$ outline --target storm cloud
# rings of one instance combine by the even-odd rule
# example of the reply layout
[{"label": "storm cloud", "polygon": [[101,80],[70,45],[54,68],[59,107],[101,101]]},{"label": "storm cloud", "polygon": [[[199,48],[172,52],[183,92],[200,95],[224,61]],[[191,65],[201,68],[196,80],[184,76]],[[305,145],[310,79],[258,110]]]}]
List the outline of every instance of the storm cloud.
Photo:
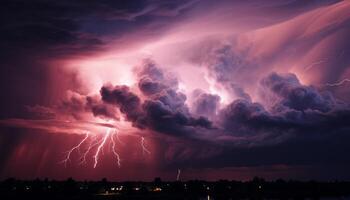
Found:
[{"label": "storm cloud", "polygon": [[[63,151],[77,144],[86,131],[91,131],[91,139],[106,134],[106,128],[118,128],[122,141],[118,147],[123,161],[127,163],[116,176],[128,176],[141,168],[152,168],[149,176],[157,176],[165,171],[171,174],[179,168],[195,170],[206,168],[219,171],[223,168],[278,168],[285,165],[288,170],[302,166],[312,170],[322,168],[324,173],[328,167],[344,169],[350,165],[350,161],[344,152],[349,152],[350,111],[348,81],[350,75],[349,42],[350,3],[346,1],[330,0],[305,2],[285,0],[276,0],[262,3],[258,1],[199,1],[195,0],[165,1],[139,0],[135,1],[115,0],[88,1],[6,0],[1,2],[0,54],[0,87],[1,91],[0,118],[1,130],[0,177],[14,176],[25,177],[22,173],[22,164],[32,170],[26,174],[42,176],[41,167],[50,175],[55,177],[53,163],[61,159]],[[92,176],[91,169],[85,171],[85,175],[100,178],[106,171],[114,173],[114,165],[107,170],[103,167]],[[144,157],[139,146],[141,136],[152,153]],[[127,159],[139,154],[142,159],[128,163]],[[52,142],[43,149],[39,144],[51,138]],[[80,170],[71,170],[69,175],[79,174]],[[338,173],[349,177],[348,171]],[[124,149],[124,138],[128,148]],[[54,138],[61,138],[57,143]],[[58,178],[66,177],[63,173]]]},{"label": "storm cloud", "polygon": [[[146,98],[141,103],[141,98],[136,94],[131,91],[129,87],[125,86],[114,86],[107,85],[102,87],[100,93],[104,102],[115,105],[119,108],[121,112],[125,114],[127,120],[133,122],[134,126],[142,128],[149,128],[153,130],[173,135],[186,136],[191,137],[191,132],[195,130],[196,127],[201,128],[211,128],[211,122],[204,117],[194,117],[190,114],[189,109],[185,103],[186,99],[186,95],[176,90],[177,80],[165,73],[152,62],[149,60],[144,60],[141,65],[137,67],[139,80],[138,84],[138,88]],[[150,87],[150,84],[144,85],[145,79],[152,83]],[[168,79],[165,77],[171,77]]]},{"label": "storm cloud", "polygon": [[303,85],[294,74],[281,74],[273,72],[260,80],[257,86],[262,102],[253,102],[247,93],[240,91],[243,95],[238,97],[228,104],[224,106],[220,104],[220,96],[199,90],[194,90],[191,97],[192,101],[190,106],[187,101],[187,96],[178,89],[177,79],[157,66],[154,61],[147,59],[134,68],[138,80],[136,87],[104,85],[101,89],[100,94],[104,103],[116,106],[134,126],[143,129],[149,129],[161,133],[169,134],[175,137],[202,138],[215,142],[224,136],[228,138],[224,143],[234,145],[243,143],[262,145],[272,143],[281,143],[295,137],[321,137],[341,131],[345,132],[349,130],[348,122],[350,115],[349,105],[337,99],[329,91],[321,91],[314,87]]}]

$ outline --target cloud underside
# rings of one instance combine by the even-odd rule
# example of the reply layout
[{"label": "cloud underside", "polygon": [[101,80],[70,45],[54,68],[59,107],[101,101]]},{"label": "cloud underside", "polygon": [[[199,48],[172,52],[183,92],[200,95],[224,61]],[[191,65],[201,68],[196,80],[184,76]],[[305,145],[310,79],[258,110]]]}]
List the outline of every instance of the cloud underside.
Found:
[{"label": "cloud underside", "polygon": [[[248,94],[235,83],[235,88],[240,90],[243,95],[226,104],[220,104],[220,96],[200,90],[193,91],[191,104],[187,102],[188,97],[178,89],[178,81],[174,76],[158,67],[154,61],[147,59],[134,69],[138,82],[134,87],[107,84],[102,87],[99,95],[93,97],[87,96],[75,96],[64,102],[63,107],[73,113],[79,113],[79,111],[90,112],[95,116],[118,120],[121,115],[127,121],[131,122],[133,126],[141,130],[148,130],[175,137],[201,141],[224,145],[228,148],[259,146],[278,144],[291,140],[305,138],[316,138],[320,139],[347,132],[349,128],[350,112],[349,105],[337,99],[330,92],[321,91],[314,87],[301,84],[297,77],[292,73],[281,74],[273,72],[260,80],[258,86],[259,90],[260,102],[253,102]],[[236,95],[237,90],[230,90]],[[226,86],[228,81],[224,81]]]}]

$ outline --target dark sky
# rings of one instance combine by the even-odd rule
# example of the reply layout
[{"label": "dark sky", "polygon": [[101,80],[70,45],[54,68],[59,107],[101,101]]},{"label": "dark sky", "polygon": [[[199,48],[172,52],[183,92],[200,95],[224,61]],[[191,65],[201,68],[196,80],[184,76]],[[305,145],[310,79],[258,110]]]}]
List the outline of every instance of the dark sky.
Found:
[{"label": "dark sky", "polygon": [[152,180],[156,175],[168,180],[175,180],[179,168],[182,172],[181,179],[237,179],[244,180],[257,176],[272,179],[283,178],[331,180],[335,179],[350,180],[350,158],[346,155],[350,150],[350,59],[349,55],[350,15],[350,2],[330,0],[308,1],[281,0],[261,1],[159,0],[59,0],[5,0],[0,3],[1,22],[0,33],[0,87],[1,91],[0,114],[0,178],[47,178],[64,179],[71,177],[80,179],[145,180]]}]

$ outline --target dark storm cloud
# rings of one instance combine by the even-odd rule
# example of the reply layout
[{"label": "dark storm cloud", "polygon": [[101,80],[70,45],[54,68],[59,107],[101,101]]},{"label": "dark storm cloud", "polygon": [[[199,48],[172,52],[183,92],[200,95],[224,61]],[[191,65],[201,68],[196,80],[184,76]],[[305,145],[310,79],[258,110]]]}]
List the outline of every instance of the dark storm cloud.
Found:
[{"label": "dark storm cloud", "polygon": [[300,135],[307,134],[328,134],[341,131],[349,130],[350,126],[347,122],[350,118],[350,107],[346,104],[337,100],[329,92],[321,92],[310,86],[302,85],[294,74],[286,74],[282,75],[273,73],[262,79],[260,83],[263,97],[266,101],[266,105],[271,105],[271,109],[266,109],[261,103],[255,103],[245,100],[235,100],[221,111],[222,122],[225,129],[240,134],[249,134],[272,133],[275,135],[279,134],[288,133],[292,135],[296,134]]},{"label": "dark storm cloud", "polygon": [[340,110],[334,107],[334,110],[327,112],[320,112],[316,110],[312,110],[300,111],[292,109],[288,109],[278,112],[268,112],[260,103],[253,103],[243,100],[236,100],[224,109],[223,109],[221,114],[223,126],[226,130],[234,134],[242,135],[249,134],[259,135],[260,134],[269,133],[275,136],[282,135],[286,133],[290,136],[295,136],[307,134],[316,136],[324,134],[328,134],[345,131],[350,129],[350,125],[346,122],[350,119],[350,109],[344,109]]},{"label": "dark storm cloud", "polygon": [[271,121],[269,114],[265,110],[263,106],[257,103],[252,103],[248,101],[244,100],[236,100],[230,104],[220,112],[224,129],[234,132],[231,134],[256,134],[255,130],[258,130],[264,126],[269,127],[266,123]]},{"label": "dark storm cloud", "polygon": [[154,62],[149,60],[144,60],[141,65],[137,69],[140,80],[138,85],[140,90],[144,93],[142,82],[145,77],[149,80],[158,85],[161,86],[159,90],[147,98],[142,106],[145,113],[145,119],[148,126],[155,130],[176,135],[190,134],[191,131],[195,131],[194,127],[198,127],[199,129],[211,127],[211,122],[204,117],[195,118],[190,114],[189,109],[185,103],[187,98],[185,94],[177,91],[178,80],[170,73],[166,73],[156,66]]},{"label": "dark storm cloud", "polygon": [[[187,152],[185,157],[182,152],[173,152],[174,159],[165,161],[167,167],[186,167],[190,166],[195,168],[210,167],[245,166],[258,166],[282,164],[291,165],[322,165],[332,162],[333,164],[346,165],[350,164],[349,159],[342,159],[342,151],[347,149],[348,132],[350,131],[350,106],[338,100],[326,91],[321,91],[314,87],[301,84],[294,74],[284,74],[272,73],[261,79],[259,87],[265,103],[252,102],[247,93],[240,91],[243,95],[220,110],[218,104],[220,99],[217,95],[208,94],[199,90],[194,91],[193,102],[191,109],[187,107],[185,95],[180,92],[171,84],[167,84],[166,73],[153,62],[146,61],[137,69],[139,81],[137,85],[144,97],[138,97],[137,93],[125,86],[104,86],[101,90],[102,99],[106,102],[116,105],[136,127],[140,127],[181,138],[189,138],[182,150]],[[144,87],[141,83],[146,77],[149,82],[162,87],[149,87],[146,93]],[[325,148],[333,149],[333,152],[327,152]]]},{"label": "dark storm cloud", "polygon": [[59,104],[56,108],[56,112],[61,114],[73,116],[75,119],[80,120],[84,119],[84,115],[89,114],[93,114],[93,116],[98,117],[109,119],[118,119],[119,114],[118,113],[116,108],[110,105],[104,103],[99,96],[87,96],[72,92],[70,92],[68,97]]},{"label": "dark storm cloud", "polygon": [[[281,75],[273,73],[261,81],[261,85],[263,88],[262,94],[264,99],[269,103],[272,101],[275,101],[273,106],[277,109],[283,109],[283,107],[293,109],[299,111],[303,111],[308,109],[312,110],[316,110],[321,112],[325,112],[329,111],[334,108],[341,106],[342,104],[333,97],[331,93],[327,92],[321,92],[317,91],[314,87],[310,86],[306,86],[302,85],[294,74],[289,74]],[[270,94],[265,93],[270,91]]]},{"label": "dark storm cloud", "polygon": [[153,61],[149,59],[145,59],[135,70],[137,76],[139,80],[138,81],[138,86],[140,90],[144,95],[148,96],[158,94],[162,92],[163,90],[172,89],[176,90],[178,86],[178,82],[177,80],[172,74],[168,73],[164,73],[160,68],[155,65],[157,64]]},{"label": "dark storm cloud", "polygon": [[[100,93],[104,102],[116,105],[129,121],[133,122],[133,125],[140,128],[148,128],[156,131],[174,135],[192,137],[191,132],[196,131],[196,128],[201,129],[211,128],[211,123],[207,118],[203,117],[196,118],[191,115],[187,106],[185,103],[187,97],[183,93],[176,91],[177,81],[174,77],[164,72],[149,60],[144,60],[141,65],[136,68],[136,71],[139,78],[138,86],[140,91],[147,97],[142,103],[140,97],[130,90],[130,88],[126,86],[116,86],[106,85],[102,87]],[[152,86],[143,84],[145,79],[152,83]]]},{"label": "dark storm cloud", "polygon": [[118,86],[106,85],[101,88],[100,93],[103,101],[107,103],[113,104],[117,106],[123,114],[125,114],[127,120],[134,122],[137,122],[140,117],[142,117],[141,105],[141,101],[139,97],[130,91],[129,87],[127,86]]},{"label": "dark storm cloud", "polygon": [[[188,108],[184,105],[183,96],[179,97],[177,93],[171,90],[163,91],[162,94],[158,94],[151,99],[145,100],[142,104],[139,97],[135,94],[131,92],[127,86],[104,86],[101,90],[101,94],[103,101],[117,106],[123,114],[125,114],[127,120],[133,122],[133,125],[140,128],[148,128],[157,131],[182,136],[189,133],[192,128],[197,126],[207,128],[209,128],[211,124],[208,120],[202,117],[198,118],[191,117],[188,112]],[[191,134],[186,136],[191,137]]]},{"label": "dark storm cloud", "polygon": [[152,95],[158,93],[163,89],[163,85],[158,82],[154,82],[154,81],[148,78],[142,78],[139,82],[139,87],[143,94],[146,95]]},{"label": "dark storm cloud", "polygon": [[[264,91],[265,98],[270,99],[271,109],[267,108],[262,104],[243,99],[235,100],[220,111],[218,127],[215,131],[223,131],[227,136],[220,141],[218,146],[215,142],[204,148],[205,142],[193,142],[191,154],[186,156],[178,156],[172,161],[167,161],[167,167],[176,168],[190,166],[194,168],[212,167],[249,166],[291,165],[326,166],[336,165],[343,166],[349,166],[350,160],[344,157],[344,152],[349,151],[350,111],[349,105],[339,101],[329,93],[320,91],[313,87],[302,85],[295,75],[271,73],[260,81],[260,89]],[[235,139],[230,139],[229,135],[239,137]],[[215,134],[213,134],[213,141],[215,141]],[[305,104],[301,104],[304,100]],[[190,148],[185,146],[182,148]]]},{"label": "dark storm cloud", "polygon": [[219,107],[220,99],[221,98],[217,95],[210,94],[206,93],[203,91],[200,90],[196,90],[193,92],[193,96],[194,100],[192,104],[192,112],[195,114],[202,116],[214,116]]},{"label": "dark storm cloud", "polygon": [[250,96],[242,90],[231,86],[236,89],[237,99],[219,110],[220,96],[206,93],[199,90],[194,91],[192,99],[191,109],[186,105],[187,96],[177,90],[177,80],[161,69],[152,61],[145,60],[135,70],[138,80],[137,85],[143,96],[139,96],[136,89],[132,89],[126,86],[117,86],[105,85],[101,89],[102,100],[106,103],[116,105],[125,116],[127,120],[133,122],[134,126],[141,128],[148,128],[152,130],[178,136],[196,137],[202,134],[209,136],[208,140],[215,141],[225,134],[229,138],[239,136],[239,140],[229,139],[223,143],[230,141],[234,144],[261,145],[282,142],[290,138],[308,135],[314,137],[322,137],[336,132],[349,130],[348,120],[350,120],[350,109],[348,105],[336,99],[328,91],[318,91],[315,87],[302,85],[294,74],[282,74],[272,73],[261,80],[259,87],[264,103],[252,102]]},{"label": "dark storm cloud", "polygon": [[110,119],[118,119],[118,114],[116,109],[112,106],[105,104],[100,100],[98,96],[90,96],[86,97],[86,105],[87,109],[91,110],[94,116]]},{"label": "dark storm cloud", "polygon": [[195,133],[199,130],[211,129],[211,122],[207,118],[203,117],[196,118],[191,116],[189,113],[184,112],[180,110],[174,110],[165,103],[160,100],[149,100],[144,103],[143,107],[146,115],[147,125],[153,130],[181,137],[196,137]]}]

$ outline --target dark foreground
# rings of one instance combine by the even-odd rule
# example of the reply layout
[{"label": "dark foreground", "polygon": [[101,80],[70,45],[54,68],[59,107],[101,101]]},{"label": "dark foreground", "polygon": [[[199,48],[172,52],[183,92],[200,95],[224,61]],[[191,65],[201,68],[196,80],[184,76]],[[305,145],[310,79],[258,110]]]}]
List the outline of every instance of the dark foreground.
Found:
[{"label": "dark foreground", "polygon": [[101,181],[76,181],[69,179],[65,181],[41,180],[26,181],[11,179],[0,182],[0,199],[66,199],[70,200],[77,199],[82,199],[86,200],[91,199],[167,199],[213,199],[217,200],[222,199],[350,199],[350,182],[319,182],[311,181],[305,182],[280,180],[268,182],[258,178],[245,182],[224,180],[215,182],[199,181],[190,181],[162,182],[158,177],[152,182],[109,182],[105,179]]}]

